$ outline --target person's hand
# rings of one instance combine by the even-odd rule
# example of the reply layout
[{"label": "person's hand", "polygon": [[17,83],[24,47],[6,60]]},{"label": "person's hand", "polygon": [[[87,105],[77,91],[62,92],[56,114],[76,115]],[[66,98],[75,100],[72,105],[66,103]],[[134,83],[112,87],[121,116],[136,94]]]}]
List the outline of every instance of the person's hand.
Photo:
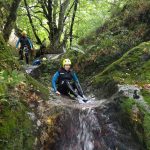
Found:
[{"label": "person's hand", "polygon": [[59,91],[56,91],[57,96],[58,95],[61,95]]}]

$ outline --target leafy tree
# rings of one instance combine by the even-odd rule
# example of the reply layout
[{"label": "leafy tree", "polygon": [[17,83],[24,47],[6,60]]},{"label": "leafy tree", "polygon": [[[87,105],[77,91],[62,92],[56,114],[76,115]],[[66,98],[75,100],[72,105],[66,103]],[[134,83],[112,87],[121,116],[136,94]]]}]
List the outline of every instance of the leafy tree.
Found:
[{"label": "leafy tree", "polygon": [[[38,30],[40,25],[40,29],[45,31],[44,35],[48,35],[48,38],[50,42],[50,49],[54,52],[62,52],[64,47],[66,47],[67,41],[71,36],[72,38],[73,28],[74,22],[78,4],[78,0],[54,0],[56,1],[48,0],[40,0],[36,1],[34,0],[30,1],[28,0],[24,0],[24,3],[22,3],[20,10],[18,14],[22,17],[22,16],[27,14],[29,21],[32,28],[32,32],[35,35],[37,43],[42,43],[39,41],[41,41],[39,37],[38,39]],[[26,18],[24,17],[23,17],[24,19]],[[38,25],[38,26],[35,25],[39,24]],[[26,11],[25,10],[26,7]]]}]

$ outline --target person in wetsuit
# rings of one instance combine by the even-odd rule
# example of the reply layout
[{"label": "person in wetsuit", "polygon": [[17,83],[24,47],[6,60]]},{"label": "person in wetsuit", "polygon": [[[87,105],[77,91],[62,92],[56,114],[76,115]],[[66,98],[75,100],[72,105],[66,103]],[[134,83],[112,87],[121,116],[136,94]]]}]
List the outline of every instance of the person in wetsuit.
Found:
[{"label": "person in wetsuit", "polygon": [[54,90],[54,92],[58,95],[62,95],[60,94],[68,96],[71,94],[75,96],[76,98],[80,98],[84,101],[86,101],[86,99],[84,95],[83,91],[81,87],[78,79],[76,74],[71,68],[71,63],[70,59],[65,59],[64,58],[63,63],[62,69],[61,67],[54,75],[52,79],[52,86]]},{"label": "person in wetsuit", "polygon": [[19,60],[23,60],[23,51],[25,47],[25,49],[26,53],[25,51],[26,55],[25,58],[26,56],[26,63],[29,64],[29,51],[33,49],[33,46],[30,40],[27,36],[27,32],[25,30],[24,32],[23,30],[22,35],[18,40],[16,44],[16,49],[18,49],[20,43],[19,54]]}]

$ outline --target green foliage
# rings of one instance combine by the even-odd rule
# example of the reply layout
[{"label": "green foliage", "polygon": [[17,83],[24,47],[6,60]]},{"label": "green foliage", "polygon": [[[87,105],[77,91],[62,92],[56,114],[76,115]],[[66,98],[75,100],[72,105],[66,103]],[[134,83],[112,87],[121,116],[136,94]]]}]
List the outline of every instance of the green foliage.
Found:
[{"label": "green foliage", "polygon": [[7,95],[8,86],[10,87],[14,87],[21,82],[25,80],[25,78],[23,74],[23,73],[18,72],[17,70],[13,70],[11,73],[11,74],[7,71],[6,70],[2,70],[0,73],[0,97],[5,95],[6,93]]},{"label": "green foliage", "polygon": [[[84,49],[85,54],[79,54],[77,59],[76,57],[76,59],[79,66],[81,66],[80,69],[88,75],[90,76],[91,72],[97,74],[97,72],[101,72],[101,71],[105,70],[105,68],[115,61],[123,56],[127,51],[136,46],[140,44],[141,42],[149,40],[149,23],[150,19],[147,14],[149,14],[150,3],[146,0],[145,0],[141,2],[134,1],[134,3],[128,3],[122,6],[120,11],[112,16],[109,21],[107,21],[101,26],[97,28],[86,36],[86,37],[80,39],[79,43],[82,47],[82,49]],[[72,56],[76,56],[73,53]],[[89,70],[90,67],[90,72]],[[148,77],[148,72],[147,75]]]},{"label": "green foliage", "polygon": [[0,72],[0,76],[2,84],[3,83],[7,83],[5,84],[14,86],[21,82],[22,81],[26,80],[25,79],[24,74],[17,71],[18,70],[13,70],[11,74],[11,76],[8,72],[4,70]]},{"label": "green foliage", "polygon": [[12,2],[12,0],[4,0],[6,1],[0,0],[0,31],[2,31],[3,27],[4,24],[9,13],[9,9]]},{"label": "green foliage", "polygon": [[[97,0],[92,1],[90,0],[80,0],[79,3],[75,20],[73,32],[74,36],[73,37],[73,43],[77,45],[79,38],[84,37],[91,31],[97,27],[101,26],[110,17],[112,12],[110,11],[113,9],[118,9],[122,8],[126,1],[127,0],[118,0],[114,2],[111,3],[106,0],[99,1]],[[33,0],[27,0],[29,6],[36,6],[38,7],[33,7],[30,10],[34,24],[37,30],[37,33],[41,39],[47,38],[48,40],[48,34],[46,30],[41,26],[43,26],[49,30],[48,28],[47,20],[43,14],[42,11],[40,4],[37,1]],[[35,38],[30,24],[28,19],[24,5],[24,4],[23,0],[18,11],[17,27],[22,30],[24,30],[28,31],[28,35],[35,41]],[[65,25],[69,32],[70,23],[72,15],[72,14],[69,14],[69,17],[68,17]],[[57,3],[60,1],[55,1],[55,5],[53,2],[53,8],[55,8],[57,12],[61,11],[60,10],[59,6]],[[59,17],[59,13],[57,13],[56,14],[56,19],[60,18]],[[70,4],[72,4],[73,0],[70,0]],[[67,12],[70,12],[68,11],[67,11],[65,15],[67,16]],[[71,10],[70,13],[72,13],[73,10]],[[63,39],[64,34],[61,38]]]},{"label": "green foliage", "polygon": [[19,67],[19,66],[12,53],[13,50],[9,47],[8,47],[4,41],[4,40],[1,34],[0,35],[0,52],[1,50],[0,57],[1,62],[0,65],[0,96],[7,94],[8,86],[13,87],[19,83],[20,82],[24,80],[24,78],[23,74],[22,74],[16,70],[12,70],[14,69],[18,69]]},{"label": "green foliage", "polygon": [[15,52],[13,51],[15,50],[10,47],[8,46],[7,45],[4,40],[2,34],[0,34],[0,59],[1,61],[0,66],[0,70],[5,69],[10,72],[11,71],[14,69],[19,69],[19,64],[16,59],[14,55]]},{"label": "green foliage", "polygon": [[110,15],[110,12],[107,12],[110,10],[111,4],[110,4],[106,1],[105,0],[101,1],[93,1],[81,0],[79,4],[79,8],[78,8],[76,20],[74,28],[74,33],[76,38],[77,37],[77,39],[75,38],[77,41],[78,39],[79,38],[84,37],[94,28],[101,26],[104,22],[104,21],[108,19]]},{"label": "green foliage", "polygon": [[132,99],[130,99],[124,98],[124,100],[122,104],[121,103],[122,110],[123,112],[129,114],[127,115],[131,116],[132,110],[132,106],[136,104],[134,100]]}]

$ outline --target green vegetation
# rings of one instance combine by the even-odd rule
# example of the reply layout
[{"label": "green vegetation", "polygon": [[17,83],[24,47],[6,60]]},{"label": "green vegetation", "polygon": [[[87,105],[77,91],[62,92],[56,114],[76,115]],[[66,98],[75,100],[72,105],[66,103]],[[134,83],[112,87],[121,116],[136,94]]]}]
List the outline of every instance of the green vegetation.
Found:
[{"label": "green vegetation", "polygon": [[150,106],[150,92],[148,92],[148,91],[143,89],[142,91],[142,95],[143,95],[146,102],[149,103]]},{"label": "green vegetation", "polygon": [[[116,14],[112,15],[111,20],[107,21],[101,26],[96,29],[87,36],[84,38],[80,39],[79,44],[83,47],[80,49],[84,50],[85,54],[79,54],[75,61],[78,65],[82,73],[93,76],[93,75],[103,71],[108,66],[120,58],[128,51],[143,42],[149,40],[149,24],[150,18],[146,15],[150,13],[149,12],[150,5],[149,1],[145,0],[139,1],[138,2],[133,0],[126,5]],[[74,54],[73,52],[69,52],[69,56]]]},{"label": "green vegetation", "polygon": [[28,114],[26,113],[31,111],[28,106],[28,104],[30,101],[29,93],[30,89],[40,93],[43,99],[47,100],[49,95],[49,90],[41,84],[34,79],[28,76],[27,76],[21,71],[20,66],[18,62],[15,57],[15,52],[11,47],[7,46],[0,33],[1,40],[0,38],[1,45],[0,43],[0,52],[1,50],[0,57],[1,62],[0,67],[0,120],[0,149],[8,150],[8,149],[12,150],[13,149],[19,150],[23,149],[28,150],[33,149],[33,145],[35,138],[33,132],[34,132],[33,127],[33,123],[29,118]]},{"label": "green vegetation", "polygon": [[19,66],[17,62],[12,55],[12,49],[6,45],[4,41],[1,36],[1,40],[0,51],[1,51],[0,58],[1,62],[0,67],[0,112],[0,149],[13,149],[11,148],[18,150],[23,149],[26,144],[26,149],[32,149],[32,147],[34,139],[32,134],[33,128],[32,129],[33,123],[32,122],[27,115],[27,111],[29,111],[27,106],[24,102],[25,100],[21,97],[20,93],[15,91],[15,88],[21,83],[26,81],[24,74],[19,71]]},{"label": "green vegetation", "polygon": [[150,65],[150,59],[149,61],[150,51],[149,53],[150,43],[149,42],[143,43],[142,44],[130,50],[126,53],[119,59],[104,69],[104,71],[94,77],[97,84],[99,82],[99,78],[101,78],[101,76],[105,76],[105,77],[111,73],[112,78],[117,81],[121,83],[125,83],[136,84],[142,85],[150,82],[150,77],[149,73]]},{"label": "green vegetation", "polygon": [[16,100],[13,96],[11,100],[11,98],[3,99],[0,100],[0,110],[1,114],[0,121],[0,149],[6,149],[4,150],[10,149],[14,149],[18,150],[23,149],[27,150],[32,149],[33,143],[34,142],[32,122],[27,115],[27,106],[22,103],[19,102],[17,98]]}]

